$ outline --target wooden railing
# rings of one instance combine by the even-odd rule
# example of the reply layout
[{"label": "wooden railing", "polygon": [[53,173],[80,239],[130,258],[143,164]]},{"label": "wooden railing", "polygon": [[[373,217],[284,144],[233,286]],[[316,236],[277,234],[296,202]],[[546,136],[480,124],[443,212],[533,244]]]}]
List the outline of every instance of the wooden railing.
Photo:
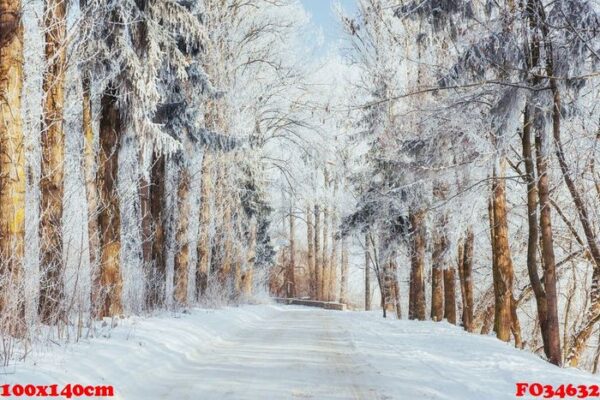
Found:
[{"label": "wooden railing", "polygon": [[273,298],[278,303],[283,304],[294,305],[298,305],[322,308],[329,310],[335,310],[342,311],[346,310],[346,304],[335,302],[330,302],[313,300],[307,299],[285,298]]}]

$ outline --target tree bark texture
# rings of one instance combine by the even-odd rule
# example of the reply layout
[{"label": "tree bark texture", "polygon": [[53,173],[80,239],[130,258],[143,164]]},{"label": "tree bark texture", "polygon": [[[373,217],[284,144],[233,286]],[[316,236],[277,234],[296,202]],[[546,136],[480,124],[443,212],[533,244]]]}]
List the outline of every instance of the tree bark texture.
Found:
[{"label": "tree bark texture", "polygon": [[40,296],[38,306],[40,319],[43,323],[54,324],[60,319],[64,318],[64,277],[62,223],[64,186],[64,130],[63,126],[65,73],[66,67],[66,22],[67,2],[63,0],[46,0],[44,15],[46,69],[43,78],[42,88],[43,92],[41,134],[41,169],[40,190],[41,194],[40,229]]},{"label": "tree bark texture", "polygon": [[101,102],[100,135],[100,145],[98,157],[97,185],[99,192],[99,201],[98,224],[101,242],[100,253],[100,309],[96,311],[96,318],[119,316],[122,312],[121,296],[122,288],[122,280],[120,268],[120,251],[121,247],[120,232],[120,212],[117,180],[119,167],[118,162],[118,157],[120,146],[122,124],[115,91],[110,85],[103,95]]},{"label": "tree bark texture", "polygon": [[424,211],[411,211],[410,216],[411,234],[410,232],[411,266],[410,280],[409,303],[409,319],[425,320],[426,316],[426,309],[424,280],[425,258],[425,251],[426,247],[425,238]]},{"label": "tree bark texture", "polygon": [[505,160],[501,160],[500,163],[499,171],[495,170],[493,179],[491,213],[492,232],[493,238],[492,242],[493,254],[493,273],[495,293],[495,309],[494,330],[499,339],[508,342],[510,339],[512,323],[511,303],[514,275],[509,243],[505,188],[504,169]]},{"label": "tree bark texture", "polygon": [[189,198],[190,192],[190,174],[187,166],[182,166],[180,172],[177,194],[179,212],[176,231],[176,242],[177,250],[175,255],[174,270],[174,299],[178,305],[183,306],[187,305],[189,261],[189,230],[190,206]]},{"label": "tree bark texture", "polygon": [[2,329],[13,334],[24,334],[23,270],[25,209],[25,189],[26,183],[25,174],[24,135],[21,114],[21,92],[23,85],[23,27],[21,19],[21,0],[0,0],[0,176],[0,275],[2,282],[0,289],[0,310],[2,314]]},{"label": "tree bark texture", "polygon": [[207,288],[210,269],[210,252],[211,248],[210,239],[211,209],[211,200],[212,184],[211,167],[212,155],[208,152],[203,155],[201,174],[201,185],[199,223],[199,236],[197,246],[197,260],[196,283],[196,295],[199,297],[204,295]]}]

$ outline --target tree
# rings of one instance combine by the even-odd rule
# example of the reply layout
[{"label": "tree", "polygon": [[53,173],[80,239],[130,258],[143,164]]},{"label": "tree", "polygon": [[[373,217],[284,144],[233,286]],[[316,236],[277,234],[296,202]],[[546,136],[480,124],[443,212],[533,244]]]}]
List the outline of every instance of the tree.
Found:
[{"label": "tree", "polygon": [[[163,119],[164,109],[158,110],[160,102],[174,97],[170,92],[160,93],[161,83],[165,83],[160,74],[165,71],[164,57],[169,56],[170,61],[168,70],[178,73],[176,79],[188,74],[205,77],[204,73],[196,73],[192,63],[191,70],[185,54],[200,48],[203,40],[204,30],[199,21],[187,6],[174,1],[160,2],[148,0],[138,2],[128,1],[108,4],[100,0],[100,12],[96,16],[102,23],[94,24],[90,36],[95,41],[85,52],[97,55],[90,63],[88,71],[103,71],[106,64],[111,66],[101,100],[97,183],[99,195],[98,227],[100,236],[99,275],[100,288],[97,305],[93,306],[95,315],[99,317],[119,315],[122,311],[121,298],[122,281],[119,259],[121,250],[120,233],[120,212],[117,180],[119,169],[118,155],[121,143],[125,137],[135,137],[142,148],[143,157],[153,156],[153,148],[168,154],[180,149],[178,141],[164,131],[156,121]],[[196,83],[200,89],[199,93],[204,93],[206,85],[196,79]]]},{"label": "tree", "polygon": [[314,206],[314,249],[315,281],[315,296],[317,300],[322,300],[322,284],[321,286],[323,270],[322,265],[320,254],[320,238],[321,234],[320,217],[320,207],[317,203]]},{"label": "tree", "polygon": [[25,205],[24,139],[21,112],[21,91],[23,84],[23,25],[21,19],[21,1],[3,0],[0,5],[0,90],[3,94],[0,98],[0,188],[0,276],[1,280],[0,295],[0,308],[3,314],[2,329],[15,334],[23,334],[24,328],[23,320],[24,316],[23,291],[23,269]]},{"label": "tree", "polygon": [[474,235],[471,227],[469,227],[466,232],[464,242],[459,243],[458,260],[458,267],[461,290],[462,305],[462,322],[464,329],[469,332],[473,331],[474,314],[473,305],[473,280],[472,276],[473,254],[474,248],[473,250]]},{"label": "tree", "polygon": [[39,311],[41,320],[46,323],[51,324],[64,317],[63,303],[64,291],[64,269],[62,257],[62,222],[64,183],[63,179],[64,157],[64,134],[63,123],[64,101],[64,85],[66,65],[66,22],[67,0],[47,0],[44,13],[46,71],[44,75],[43,88],[44,95],[42,117],[42,124],[41,201],[40,231],[41,235],[41,273]]},{"label": "tree", "polygon": [[151,239],[147,237],[146,260],[150,262],[144,266],[147,268],[146,276],[145,299],[147,309],[153,309],[163,305],[165,301],[166,267],[166,216],[164,212],[165,208],[165,181],[166,155],[154,152],[152,160],[148,188],[149,192],[147,197],[149,204],[143,208],[148,212],[143,214],[147,220],[148,230],[153,232]]},{"label": "tree", "polygon": [[313,220],[312,215],[313,217],[312,207],[308,206],[305,213],[306,217],[307,233],[307,260],[309,276],[309,287],[310,295],[312,299],[316,299],[316,290],[315,286],[316,280],[316,267],[315,263],[314,250],[314,239]]},{"label": "tree", "polygon": [[206,153],[203,158],[201,173],[201,185],[200,208],[199,235],[197,247],[197,272],[196,281],[197,289],[196,291],[198,296],[204,295],[206,291],[208,283],[210,268],[209,270],[210,260],[210,238],[211,206],[210,202],[212,185],[210,170],[211,157],[210,153]]},{"label": "tree", "polygon": [[348,300],[347,288],[348,284],[349,264],[348,255],[348,249],[347,238],[342,238],[341,261],[340,287],[339,300],[340,303],[347,304]]},{"label": "tree", "polygon": [[444,314],[444,258],[447,251],[447,239],[441,234],[436,232],[433,242],[432,263],[432,284],[431,317],[432,321],[439,321],[443,320]]},{"label": "tree", "polygon": [[174,265],[174,293],[175,301],[180,305],[187,305],[188,278],[189,258],[189,231],[188,233],[190,214],[189,206],[190,184],[190,175],[188,167],[184,164],[181,167],[178,185],[177,194],[178,208],[179,212],[176,233],[177,250]]},{"label": "tree", "polygon": [[410,250],[411,266],[410,281],[409,304],[409,319],[425,320],[426,316],[425,287],[424,277],[425,249],[425,237],[424,216],[422,211],[411,212],[410,219],[411,226],[410,241]]},{"label": "tree", "polygon": [[295,281],[295,271],[296,267],[295,256],[296,252],[295,231],[295,217],[291,209],[289,215],[290,239],[290,259],[288,264],[288,268],[286,272],[286,297],[290,298],[295,297],[296,286]]},{"label": "tree", "polygon": [[371,311],[371,264],[370,247],[370,243],[368,233],[365,237],[365,311]]}]

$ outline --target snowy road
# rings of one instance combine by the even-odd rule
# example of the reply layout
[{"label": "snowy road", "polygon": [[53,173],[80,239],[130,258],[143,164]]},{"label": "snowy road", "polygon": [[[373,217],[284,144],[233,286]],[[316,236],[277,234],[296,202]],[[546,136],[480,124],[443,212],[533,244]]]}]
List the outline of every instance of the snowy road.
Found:
[{"label": "snowy road", "polygon": [[540,382],[548,384],[600,384],[600,379],[580,371],[559,369],[548,364],[528,352],[515,350],[491,337],[466,334],[458,328],[442,323],[384,320],[376,313],[340,312],[301,307],[263,305],[212,311],[195,309],[191,314],[129,319],[101,338],[33,355],[13,373],[3,376],[5,383],[63,384],[70,383],[113,385],[118,399],[195,399],[446,399],[451,400],[514,399],[515,382]]},{"label": "snowy road", "polygon": [[[280,308],[269,316],[268,323],[257,321],[237,332],[229,342],[217,347],[195,365],[195,369],[202,382],[196,383],[202,394],[201,398],[232,399],[334,398],[345,399],[373,399],[380,398],[375,387],[370,385],[369,374],[364,373],[362,360],[356,357],[356,350],[351,336],[343,328],[343,321],[337,313],[313,309],[294,308],[290,309]],[[176,391],[178,399],[186,393],[183,387],[181,391]]]}]

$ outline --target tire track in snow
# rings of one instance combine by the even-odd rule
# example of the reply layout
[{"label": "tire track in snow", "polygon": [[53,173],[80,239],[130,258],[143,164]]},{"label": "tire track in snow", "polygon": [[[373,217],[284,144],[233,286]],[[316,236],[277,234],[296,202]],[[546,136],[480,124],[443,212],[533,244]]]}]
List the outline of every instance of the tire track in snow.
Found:
[{"label": "tire track in snow", "polygon": [[[353,356],[356,346],[352,337],[346,329],[342,325],[336,318],[336,326],[332,326],[333,320],[331,313],[325,316],[325,336],[329,342],[346,342],[349,344],[343,347],[342,351],[336,350],[333,351],[334,365],[336,372],[344,377],[348,382],[348,388],[352,394],[352,398],[356,400],[361,400],[382,399],[372,387],[368,389],[364,388],[364,372],[360,363],[357,362]],[[357,378],[362,381],[357,383]],[[349,347],[352,351],[346,351]]]}]

